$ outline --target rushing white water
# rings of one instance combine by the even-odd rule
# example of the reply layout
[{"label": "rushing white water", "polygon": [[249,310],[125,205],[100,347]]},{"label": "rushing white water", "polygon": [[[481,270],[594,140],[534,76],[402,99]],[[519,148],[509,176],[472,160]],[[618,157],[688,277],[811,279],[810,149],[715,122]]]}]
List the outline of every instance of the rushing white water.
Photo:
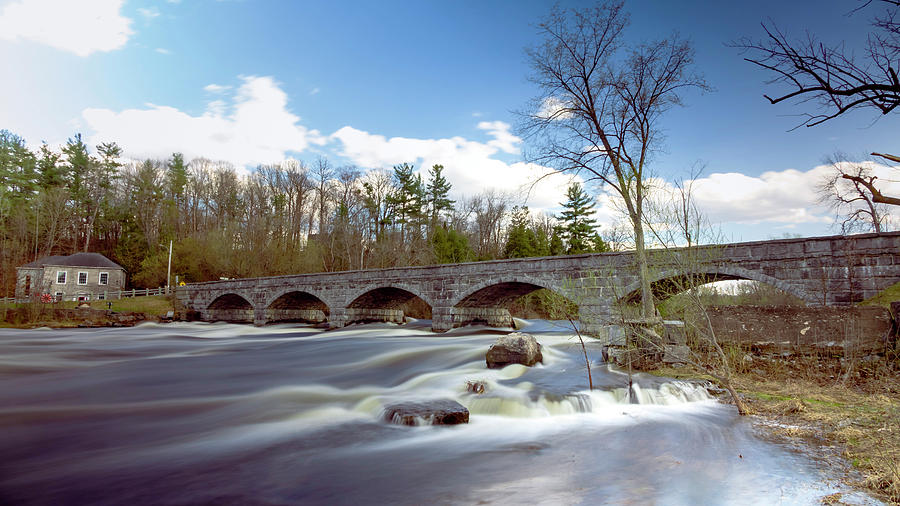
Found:
[{"label": "rushing white water", "polygon": [[[0,504],[461,504],[472,503],[619,504],[816,504],[822,496],[843,489],[826,466],[763,439],[728,406],[712,401],[703,387],[637,374],[630,402],[627,393],[628,376],[598,362],[593,365],[595,390],[589,390],[580,345],[565,328],[544,320],[518,322],[543,344],[544,363],[531,368],[516,365],[494,370],[485,368],[484,355],[495,338],[509,330],[471,327],[434,335],[425,320],[401,326],[386,324],[359,325],[332,331],[296,326],[257,327],[222,324],[143,325],[132,329],[0,330]],[[401,426],[384,421],[384,408],[393,402],[453,399],[470,410],[470,424],[454,426]],[[485,385],[484,394],[467,391],[467,381]],[[843,500],[874,502],[851,492]],[[588,350],[599,361],[599,349]]]}]

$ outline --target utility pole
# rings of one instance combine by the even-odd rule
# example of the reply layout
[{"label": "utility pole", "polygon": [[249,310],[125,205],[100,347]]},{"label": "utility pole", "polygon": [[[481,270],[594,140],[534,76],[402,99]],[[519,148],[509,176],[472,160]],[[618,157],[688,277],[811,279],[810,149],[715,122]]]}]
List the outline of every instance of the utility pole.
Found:
[{"label": "utility pole", "polygon": [[173,242],[174,241],[170,240],[169,250],[168,263],[167,277],[166,292],[168,295],[170,292],[171,267],[172,255],[172,250]]}]

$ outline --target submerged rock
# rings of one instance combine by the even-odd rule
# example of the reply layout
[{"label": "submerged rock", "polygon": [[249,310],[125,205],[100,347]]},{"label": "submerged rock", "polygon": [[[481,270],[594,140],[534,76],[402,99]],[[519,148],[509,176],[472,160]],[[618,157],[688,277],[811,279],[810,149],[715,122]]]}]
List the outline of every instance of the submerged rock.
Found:
[{"label": "submerged rock", "polygon": [[421,425],[451,425],[469,423],[469,412],[467,408],[452,399],[438,399],[434,400],[417,402],[410,401],[397,403],[386,406],[384,410],[384,419],[389,422],[400,425],[416,426]]},{"label": "submerged rock", "polygon": [[478,394],[483,394],[486,390],[486,382],[481,380],[467,380],[466,383],[466,390],[471,393]]},{"label": "submerged rock", "polygon": [[537,363],[542,361],[541,345],[529,334],[519,332],[516,332],[500,337],[491,347],[486,354],[487,368],[501,368],[511,364],[521,364],[529,367]]}]

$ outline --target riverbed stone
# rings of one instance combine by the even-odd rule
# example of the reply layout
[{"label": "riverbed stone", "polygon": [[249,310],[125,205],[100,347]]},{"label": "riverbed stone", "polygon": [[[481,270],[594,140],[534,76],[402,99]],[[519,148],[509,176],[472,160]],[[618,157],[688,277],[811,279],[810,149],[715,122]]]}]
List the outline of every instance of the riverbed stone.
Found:
[{"label": "riverbed stone", "polygon": [[400,425],[414,426],[421,425],[447,425],[464,424],[469,422],[469,412],[467,408],[452,399],[437,399],[425,401],[404,401],[385,406],[383,417],[386,421]]},{"label": "riverbed stone", "polygon": [[481,380],[467,380],[466,383],[466,390],[471,393],[478,394],[482,394],[486,391],[487,383]]},{"label": "riverbed stone", "polygon": [[486,354],[486,362],[488,368],[501,368],[511,364],[521,364],[529,367],[543,360],[541,346],[530,334],[519,332],[515,332],[499,337],[497,340],[490,348]]}]

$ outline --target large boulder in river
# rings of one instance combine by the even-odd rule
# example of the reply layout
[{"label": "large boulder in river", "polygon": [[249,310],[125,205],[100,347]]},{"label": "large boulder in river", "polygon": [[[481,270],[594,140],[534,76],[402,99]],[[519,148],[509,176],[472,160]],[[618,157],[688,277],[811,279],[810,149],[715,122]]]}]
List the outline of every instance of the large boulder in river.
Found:
[{"label": "large boulder in river", "polygon": [[520,364],[531,367],[536,363],[542,362],[541,345],[529,334],[519,332],[516,332],[500,337],[490,348],[486,354],[487,368],[501,368],[511,364]]},{"label": "large boulder in river", "polygon": [[462,405],[451,399],[437,399],[426,401],[406,401],[385,406],[383,416],[386,421],[396,424],[413,426],[422,425],[451,425],[469,423],[469,411]]}]

